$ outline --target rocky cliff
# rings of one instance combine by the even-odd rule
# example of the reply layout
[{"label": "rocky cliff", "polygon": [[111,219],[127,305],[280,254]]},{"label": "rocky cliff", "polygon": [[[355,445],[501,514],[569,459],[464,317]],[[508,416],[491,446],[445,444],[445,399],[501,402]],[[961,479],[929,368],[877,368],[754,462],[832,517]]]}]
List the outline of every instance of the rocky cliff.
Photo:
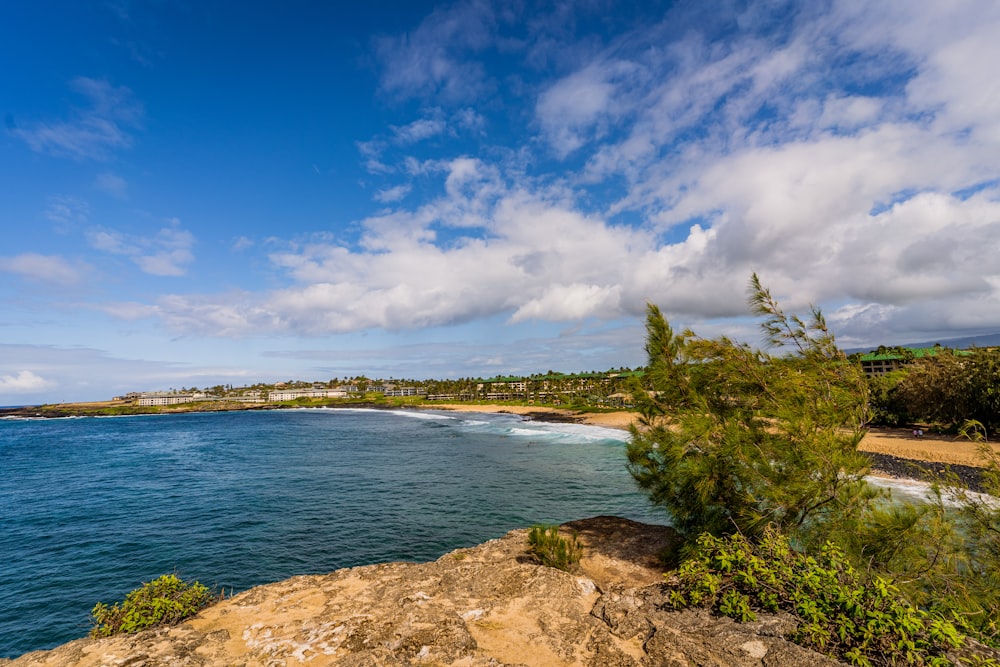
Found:
[{"label": "rocky cliff", "polygon": [[218,603],[179,626],[105,639],[80,639],[48,651],[34,652],[1,664],[21,666],[217,666],[336,665],[344,667],[411,665],[448,665],[472,667],[587,665],[605,667],[675,666],[763,666],[834,665],[838,663],[782,639],[795,625],[789,617],[774,616],[744,625],[696,611],[663,611],[662,568],[657,556],[676,544],[672,530],[604,516],[566,524],[565,529],[578,531],[586,552],[578,572],[571,574],[536,564],[526,551],[526,530],[518,530],[475,547],[454,551],[429,564],[395,563],[351,568],[320,576],[303,576],[255,588]]}]

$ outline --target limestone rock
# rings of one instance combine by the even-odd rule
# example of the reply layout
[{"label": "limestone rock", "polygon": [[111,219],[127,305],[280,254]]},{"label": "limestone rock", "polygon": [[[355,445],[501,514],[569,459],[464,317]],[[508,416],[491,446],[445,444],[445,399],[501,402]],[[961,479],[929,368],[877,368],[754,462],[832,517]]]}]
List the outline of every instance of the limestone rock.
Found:
[{"label": "limestone rock", "polygon": [[553,666],[636,667],[700,665],[704,667],[815,666],[839,664],[782,639],[795,625],[790,617],[772,616],[742,625],[701,611],[672,612],[663,610],[662,569],[658,556],[672,547],[677,539],[672,530],[608,516],[569,523],[563,529],[577,531],[586,551],[578,572],[568,573],[538,565],[526,551],[526,530],[519,530],[472,548],[456,550],[431,563],[393,563],[351,568],[320,576],[302,576],[252,589],[214,605],[181,625],[111,638],[77,640],[48,651],[29,653],[6,665],[24,667],[80,665],[100,667],[336,665],[342,667],[413,665],[471,667]]}]

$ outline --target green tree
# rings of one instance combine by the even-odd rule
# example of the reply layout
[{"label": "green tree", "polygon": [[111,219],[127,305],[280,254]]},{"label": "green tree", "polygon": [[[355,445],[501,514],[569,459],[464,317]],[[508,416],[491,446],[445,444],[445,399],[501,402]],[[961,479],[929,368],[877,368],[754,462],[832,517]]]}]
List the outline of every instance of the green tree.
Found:
[{"label": "green tree", "polygon": [[859,366],[850,362],[837,347],[820,311],[814,308],[808,323],[784,313],[755,274],[749,285],[749,301],[770,346],[785,353],[778,357],[726,338],[702,339],[689,330],[677,336],[655,304],[648,307],[646,328],[648,364],[643,390],[634,397],[641,416],[639,426],[633,426],[627,452],[630,472],[654,502],[668,509],[678,530],[690,538],[706,531],[718,536],[739,532],[753,539],[771,524],[801,543],[819,542],[839,524],[850,523],[879,495],[862,480],[869,469],[869,459],[857,450],[867,422],[867,385]]},{"label": "green tree", "polygon": [[964,365],[969,377],[970,401],[969,412],[965,419],[979,421],[993,438],[1000,427],[1000,348],[974,349]]},{"label": "green tree", "polygon": [[904,425],[912,422],[905,400],[898,388],[907,376],[907,369],[903,368],[881,375],[876,375],[868,378],[870,407],[872,424],[894,427]]},{"label": "green tree", "polygon": [[968,357],[957,355],[950,350],[943,350],[937,354],[916,360],[907,367],[905,375],[895,388],[895,395],[913,419],[934,422],[946,428],[955,426],[971,416],[972,378],[967,368]]}]

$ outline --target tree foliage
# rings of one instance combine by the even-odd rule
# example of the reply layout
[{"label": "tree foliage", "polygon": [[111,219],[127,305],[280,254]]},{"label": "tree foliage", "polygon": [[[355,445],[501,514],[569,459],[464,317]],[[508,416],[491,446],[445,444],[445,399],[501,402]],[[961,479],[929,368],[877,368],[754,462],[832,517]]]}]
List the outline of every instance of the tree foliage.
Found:
[{"label": "tree foliage", "polygon": [[[668,509],[675,527],[687,538],[685,554],[697,560],[707,535],[759,545],[780,536],[804,555],[817,559],[834,552],[844,566],[835,577],[859,590],[869,586],[888,586],[884,602],[899,606],[904,631],[919,617],[924,639],[909,634],[898,641],[922,641],[948,623],[959,631],[994,646],[1000,644],[1000,520],[1000,457],[991,449],[982,450],[990,463],[980,476],[988,497],[965,490],[957,476],[944,475],[933,485],[925,503],[899,503],[864,480],[870,460],[857,450],[869,418],[869,387],[858,365],[840,353],[820,311],[813,310],[808,320],[786,315],[754,275],[750,285],[750,303],[775,355],[725,338],[703,339],[688,331],[676,335],[656,305],[647,308],[647,352],[649,362],[644,385],[635,397],[642,415],[627,448],[629,470],[652,501]],[[755,609],[747,591],[733,589],[712,599],[721,612],[745,618]],[[816,637],[843,645],[842,655],[864,665],[881,645],[877,642],[852,653],[859,646],[823,628]],[[946,356],[927,372],[959,368],[955,359]],[[977,367],[985,378],[995,370],[989,355]],[[983,435],[986,427],[977,420],[965,432]],[[812,611],[804,607],[795,613],[808,625]],[[909,616],[908,606],[920,612]]]},{"label": "tree foliage", "polygon": [[991,436],[1000,429],[1000,348],[974,349],[960,353],[945,348],[935,355],[912,360],[901,369],[870,381],[875,423],[893,426],[907,423],[920,422],[937,424],[944,429],[955,430],[968,420],[974,420],[982,424]]},{"label": "tree foliage", "polygon": [[869,459],[856,451],[864,432],[867,415],[867,385],[860,370],[837,347],[820,311],[814,308],[808,321],[785,314],[754,274],[750,284],[750,305],[759,317],[768,345],[785,353],[779,357],[727,338],[703,339],[688,330],[677,336],[658,308],[650,304],[647,314],[647,384],[635,399],[642,416],[627,449],[630,472],[654,502],[668,509],[679,531],[691,537],[706,531],[719,536],[735,532],[754,537],[770,524],[799,539],[810,539],[832,520],[842,521],[852,508],[868,505],[876,494],[862,481],[869,468]]}]

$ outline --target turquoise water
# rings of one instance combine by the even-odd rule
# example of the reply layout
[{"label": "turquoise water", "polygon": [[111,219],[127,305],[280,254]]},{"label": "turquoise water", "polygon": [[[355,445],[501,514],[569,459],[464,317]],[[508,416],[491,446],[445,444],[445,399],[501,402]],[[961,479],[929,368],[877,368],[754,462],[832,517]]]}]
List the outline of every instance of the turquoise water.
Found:
[{"label": "turquoise water", "polygon": [[624,469],[624,433],[602,428],[522,421],[511,415],[356,410],[290,410],[130,417],[0,421],[0,657],[10,657],[84,636],[89,629],[88,612],[97,601],[114,602],[145,581],[174,570],[185,578],[237,591],[292,576],[381,561],[433,559],[454,548],[473,545],[516,528],[608,513],[662,524],[666,517],[649,506]]}]

